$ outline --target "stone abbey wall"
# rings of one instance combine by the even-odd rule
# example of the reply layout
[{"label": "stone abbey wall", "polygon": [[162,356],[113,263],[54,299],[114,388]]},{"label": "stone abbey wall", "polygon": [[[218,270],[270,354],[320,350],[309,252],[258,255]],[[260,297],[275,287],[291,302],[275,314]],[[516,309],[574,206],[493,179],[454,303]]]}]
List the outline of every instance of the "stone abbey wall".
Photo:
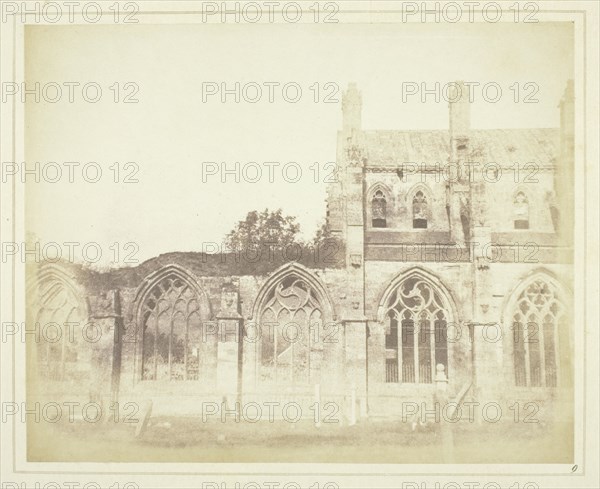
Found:
[{"label": "stone abbey wall", "polygon": [[[31,394],[35,396],[58,395],[95,399],[110,398],[140,403],[152,399],[155,412],[194,415],[200,403],[211,401],[274,402],[295,399],[307,405],[315,400],[315,385],[319,386],[319,396],[345,406],[354,395],[362,415],[397,416],[399,401],[432,400],[436,390],[435,374],[420,381],[387,378],[386,361],[389,356],[386,339],[386,306],[389,298],[407,278],[418,278],[440,294],[450,328],[447,333],[448,358],[444,369],[448,379],[448,394],[454,399],[467,385],[469,398],[510,399],[517,398],[543,400],[556,394],[555,386],[515,386],[514,349],[511,315],[516,298],[528,284],[540,279],[555,286],[565,304],[569,301],[568,288],[561,282],[568,277],[569,267],[492,264],[485,273],[495,277],[489,287],[473,293],[473,264],[411,263],[366,262],[365,269],[365,311],[357,311],[362,298],[348,287],[348,272],[344,270],[312,270],[293,263],[284,266],[269,276],[198,277],[178,265],[166,265],[149,275],[139,286],[109,290],[98,294],[75,285],[77,277],[58,272],[55,265],[45,267],[45,278],[67,289],[73,285],[79,295],[82,323],[93,322],[103,332],[99,341],[79,343],[76,361],[65,363],[66,372],[62,378],[46,379]],[[139,309],[146,296],[162,280],[184,280],[205,296],[207,308],[201,323],[206,335],[197,337],[204,358],[198,377],[147,379],[143,376],[144,346],[143,316]],[[318,364],[309,375],[266,380],[261,375],[261,340],[255,338],[262,319],[258,311],[274,286],[291,278],[313,287],[327,312],[329,321],[312,334],[309,355]],[[555,339],[562,351],[571,351],[573,332],[569,331]],[[290,344],[306,346],[306,342],[293,338],[295,327],[289,333]],[[569,354],[562,354],[563,362],[571,360]],[[44,345],[42,341],[34,345],[37,350]],[[289,366],[281,360],[284,371]]]},{"label": "stone abbey wall", "polygon": [[[572,131],[566,126],[573,103],[571,86],[560,105],[563,125],[560,129],[472,131],[464,98],[450,105],[450,131],[403,132],[362,130],[360,122],[361,95],[353,85],[344,95],[344,125],[338,136],[339,180],[329,185],[327,216],[331,232],[345,244],[335,263],[241,263],[199,253],[171,253],[132,268],[95,272],[70,264],[44,264],[31,268],[28,277],[28,323],[75,323],[77,342],[28,339],[28,393],[30,397],[70,396],[142,402],[152,400],[156,413],[198,415],[200,402],[275,402],[294,400],[305,405],[329,400],[354,416],[398,416],[402,401],[431,401],[440,389],[457,402],[495,399],[568,400],[572,387],[572,351],[575,326],[572,319],[572,193],[556,182],[573,172]],[[514,181],[513,160],[532,164],[523,181]],[[451,163],[463,175],[451,180],[441,175]],[[480,164],[494,163],[490,173],[474,174],[474,161]],[[529,182],[533,169],[537,179]]]}]

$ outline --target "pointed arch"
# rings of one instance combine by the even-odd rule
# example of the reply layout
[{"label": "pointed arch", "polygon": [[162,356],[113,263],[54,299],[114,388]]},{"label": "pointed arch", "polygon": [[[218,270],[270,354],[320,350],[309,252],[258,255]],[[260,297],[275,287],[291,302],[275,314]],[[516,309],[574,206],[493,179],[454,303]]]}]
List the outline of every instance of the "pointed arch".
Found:
[{"label": "pointed arch", "polygon": [[418,182],[410,189],[406,196],[408,206],[409,206],[413,229],[427,229],[432,217],[433,195],[430,188],[424,182]]},{"label": "pointed arch", "polygon": [[443,298],[445,307],[447,307],[452,317],[452,321],[457,321],[460,316],[459,312],[457,308],[457,303],[451,290],[442,279],[430,271],[420,266],[414,266],[403,271],[394,277],[386,286],[382,291],[379,296],[377,312],[377,321],[382,322],[385,316],[385,304],[389,301],[390,297],[401,283],[410,277],[417,277],[427,282],[441,293]]},{"label": "pointed arch", "polygon": [[418,192],[422,192],[428,201],[431,202],[433,198],[433,194],[431,189],[426,183],[422,182],[417,182],[408,190],[405,196],[405,200],[408,205],[410,205],[415,196]]},{"label": "pointed arch", "polygon": [[564,301],[568,303],[568,298],[572,296],[572,290],[561,281],[557,274],[551,270],[545,267],[538,267],[522,275],[513,281],[509,291],[505,296],[501,310],[501,320],[503,323],[510,318],[510,312],[515,303],[517,297],[530,283],[538,279],[546,281],[551,284],[558,291]]},{"label": "pointed arch", "polygon": [[525,188],[521,185],[516,188],[513,192],[512,199],[512,209],[514,229],[530,229],[530,203],[529,194]]},{"label": "pointed arch", "polygon": [[75,276],[67,271],[65,268],[53,263],[54,264],[45,264],[39,267],[35,275],[27,277],[26,284],[27,295],[29,300],[28,303],[32,299],[37,301],[43,299],[40,295],[41,287],[45,284],[52,284],[59,285],[67,291],[80,302],[82,307],[87,318],[90,312],[89,303],[84,292],[78,284]]},{"label": "pointed arch", "polygon": [[144,299],[151,290],[153,286],[168,276],[174,276],[185,282],[189,286],[195,290],[198,294],[206,299],[206,305],[210,312],[210,316],[212,319],[212,306],[205,291],[200,285],[199,279],[191,272],[179,265],[175,264],[168,264],[153,272],[143,279],[143,280],[137,288],[130,306],[127,317],[129,321],[133,321],[139,313],[140,306]]},{"label": "pointed arch", "polygon": [[376,182],[368,189],[367,194],[367,201],[371,201],[377,192],[382,192],[388,201],[390,201],[393,194],[391,189],[388,185],[383,182]]},{"label": "pointed arch", "polygon": [[519,184],[514,187],[512,191],[511,196],[512,201],[514,201],[518,194],[522,193],[526,196],[529,201],[530,194],[531,188],[524,184]]},{"label": "pointed arch", "polygon": [[256,364],[257,380],[266,385],[270,384],[303,385],[320,382],[324,353],[324,346],[321,337],[331,326],[336,317],[333,304],[325,287],[319,278],[308,269],[294,262],[283,266],[271,275],[261,289],[255,302],[253,313],[254,322],[261,332],[260,341],[256,341]]},{"label": "pointed arch", "polygon": [[508,349],[514,376],[513,383],[518,387],[544,387],[551,388],[559,386],[559,378],[568,379],[571,366],[564,364],[571,361],[569,332],[568,328],[570,314],[568,289],[566,289],[553,273],[545,269],[536,269],[523,276],[506,297],[501,318],[506,332],[511,341],[511,345]]},{"label": "pointed arch", "polygon": [[[178,265],[167,265],[147,277],[138,288],[132,305],[137,336],[136,341],[136,354],[137,376],[142,380],[198,380],[211,374],[207,366],[213,363],[205,360],[214,356],[216,338],[211,337],[203,338],[202,334],[208,320],[212,319],[211,305],[207,295],[197,279],[188,271]],[[208,339],[214,340],[209,343]]]},{"label": "pointed arch", "polygon": [[392,191],[380,181],[372,186],[367,193],[367,205],[370,215],[370,223],[372,228],[385,228],[389,226],[388,212],[392,202]]},{"label": "pointed arch", "polygon": [[271,289],[280,283],[281,279],[290,275],[294,275],[306,281],[315,291],[318,295],[318,297],[325,307],[328,315],[332,320],[336,320],[336,312],[334,304],[327,289],[318,276],[312,271],[306,267],[296,262],[291,262],[282,266],[271,274],[260,290],[254,303],[251,320],[257,320],[260,314],[260,310],[266,301],[267,295]]},{"label": "pointed arch", "polygon": [[385,381],[389,383],[433,383],[437,366],[442,364],[445,371],[449,372],[450,362],[450,352],[448,346],[448,326],[458,317],[454,301],[450,293],[437,277],[420,267],[414,267],[400,274],[390,282],[381,296],[377,313],[378,321],[385,327],[385,345],[386,357]]},{"label": "pointed arch", "polygon": [[38,340],[32,343],[38,370],[36,375],[42,379],[54,381],[78,382],[85,378],[89,372],[89,363],[84,360],[90,353],[89,344],[84,343],[82,332],[89,319],[89,304],[83,292],[77,284],[75,278],[64,268],[56,264],[46,264],[38,268],[36,276],[29,278],[27,285],[27,316],[29,325],[34,323]]}]

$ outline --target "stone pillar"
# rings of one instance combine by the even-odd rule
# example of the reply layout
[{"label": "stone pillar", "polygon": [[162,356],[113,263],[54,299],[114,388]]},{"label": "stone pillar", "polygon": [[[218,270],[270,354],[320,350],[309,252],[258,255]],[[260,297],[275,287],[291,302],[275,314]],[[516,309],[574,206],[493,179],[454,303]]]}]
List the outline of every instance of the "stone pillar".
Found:
[{"label": "stone pillar", "polygon": [[238,288],[232,283],[226,283],[223,287],[221,293],[221,308],[216,317],[218,325],[217,364],[217,390],[221,399],[225,400],[229,408],[233,407],[241,399],[242,345],[243,341],[242,334],[242,317],[239,312],[239,297]]},{"label": "stone pillar", "polygon": [[[453,424],[448,419],[454,419],[454,411],[448,408],[448,418],[441,417],[439,425],[439,429],[442,446],[443,463],[453,463],[454,459],[454,451]],[[443,364],[437,364],[435,380],[436,389],[434,397],[436,404],[441,411],[444,411],[446,406],[449,401],[448,388],[448,380],[445,372],[445,368]]]},{"label": "stone pillar", "polygon": [[346,281],[348,285],[346,289],[348,301],[351,306],[344,314],[342,321],[344,332],[344,395],[351,400],[353,391],[357,406],[348,401],[348,413],[355,413],[356,417],[366,415],[367,405],[367,323],[365,315],[364,270],[365,227],[364,174],[367,157],[364,146],[361,130],[362,97],[355,84],[351,84],[343,96],[343,128],[338,138],[338,161],[341,165],[340,176],[341,194],[343,201],[343,235],[345,242]]},{"label": "stone pillar", "polygon": [[357,87],[356,83],[350,83],[347,90],[344,93],[342,99],[343,123],[343,131],[349,134],[353,131],[361,131],[361,125],[362,97]]},{"label": "stone pillar", "polygon": [[364,200],[363,191],[363,166],[359,161],[362,157],[362,151],[357,148],[349,148],[351,158],[356,158],[346,170],[346,182],[344,195],[346,211],[346,219],[345,223],[346,227],[345,237],[346,241],[346,262],[350,269],[358,273],[358,276],[362,276],[363,271],[362,267],[363,263],[364,249],[364,211],[363,204]]},{"label": "stone pillar", "polygon": [[[349,189],[348,184],[355,176],[346,173],[350,151],[355,155],[359,157],[359,145],[361,126],[362,96],[353,82],[343,94],[342,101],[342,130],[338,131],[337,140],[337,162],[340,166],[339,177],[335,182],[327,183],[327,224],[333,236],[342,239],[347,239],[347,231],[348,193]],[[361,205],[362,201],[360,200],[355,203]]]},{"label": "stone pillar", "polygon": [[[476,226],[473,234],[474,250],[472,274],[473,279],[471,324],[473,369],[473,393],[477,399],[493,399],[504,383],[503,368],[503,337],[511,331],[503,331],[503,327],[500,321],[500,313],[493,297],[493,287],[494,277],[491,268],[496,257],[492,255],[493,248],[488,246],[491,242],[491,228],[484,226]],[[481,382],[482,379],[494,379],[487,382]]]},{"label": "stone pillar", "polygon": [[469,141],[470,125],[470,112],[469,89],[463,82],[459,81],[454,83],[449,93],[449,121],[450,143],[450,154],[448,172],[449,182],[447,186],[448,192],[447,204],[449,208],[451,240],[463,249],[470,243],[471,234],[471,206],[469,157],[470,147]]},{"label": "stone pillar", "polygon": [[363,202],[364,168],[366,156],[362,143],[361,128],[361,113],[362,101],[360,93],[357,89],[355,84],[351,84],[343,96],[343,129],[338,136],[337,160],[341,166],[339,176],[340,197],[343,202],[342,206],[343,236],[346,242],[346,263],[355,270],[359,269],[362,275],[362,262],[364,251],[364,207]]},{"label": "stone pillar", "polygon": [[461,251],[467,254],[471,235],[470,196],[470,189],[468,185],[459,183],[448,183],[448,203],[450,215],[450,233],[452,242],[459,246]]},{"label": "stone pillar", "polygon": [[554,221],[562,240],[565,244],[573,244],[574,198],[575,152],[575,136],[574,89],[573,80],[569,80],[559,106],[560,110],[560,157],[556,164],[554,185],[556,197],[556,208],[553,212],[558,212],[558,216],[553,216]]},{"label": "stone pillar", "polygon": [[349,409],[348,413],[353,413],[354,419],[367,416],[367,353],[366,349],[367,335],[367,322],[365,316],[359,318],[344,320],[344,357],[345,383],[344,394],[349,397],[350,401]]},{"label": "stone pillar", "polygon": [[121,310],[119,290],[112,290],[97,297],[90,298],[92,323],[84,331],[84,339],[92,344],[90,387],[90,397],[92,401],[100,403],[105,414],[110,412],[111,404],[118,401],[118,395],[120,379],[122,334],[123,334],[123,320]]}]

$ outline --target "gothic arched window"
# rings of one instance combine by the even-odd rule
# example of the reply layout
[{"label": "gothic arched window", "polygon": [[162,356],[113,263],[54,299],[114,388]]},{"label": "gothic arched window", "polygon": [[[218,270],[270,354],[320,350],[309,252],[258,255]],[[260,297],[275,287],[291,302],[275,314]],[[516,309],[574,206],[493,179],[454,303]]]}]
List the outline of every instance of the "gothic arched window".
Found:
[{"label": "gothic arched window", "polygon": [[558,358],[558,346],[559,326],[563,318],[564,308],[558,297],[555,287],[541,279],[537,279],[527,286],[519,295],[512,315],[513,325],[515,385],[520,386],[540,386],[553,387],[557,386]]},{"label": "gothic arched window", "polygon": [[207,314],[202,298],[190,284],[176,274],[169,274],[153,286],[146,295],[140,310],[143,333],[142,380],[197,380],[201,374],[202,364],[208,346],[206,338],[202,339],[202,320]]},{"label": "gothic arched window", "polygon": [[387,227],[387,221],[386,217],[387,211],[387,203],[384,195],[382,191],[378,190],[374,195],[372,201],[372,228],[383,228]]},{"label": "gothic arched window", "polygon": [[39,283],[36,293],[38,302],[35,323],[36,330],[40,333],[39,340],[36,344],[38,368],[38,375],[51,381],[80,381],[85,379],[87,366],[85,356],[90,354],[83,340],[83,329],[86,325],[87,316],[85,303],[81,300],[70,285],[55,277],[51,276]]},{"label": "gothic arched window", "polygon": [[427,225],[428,205],[426,197],[423,192],[419,190],[415,194],[413,198],[412,204],[413,218],[413,228],[418,229],[425,229],[428,227]]},{"label": "gothic arched window", "polygon": [[529,229],[529,207],[528,200],[524,192],[518,192],[515,196],[513,204],[514,212],[514,229]]},{"label": "gothic arched window", "polygon": [[323,330],[324,310],[323,305],[315,288],[306,280],[295,273],[291,273],[278,280],[269,290],[259,312],[259,322],[261,329],[260,355],[261,365],[261,381],[282,382],[286,384],[303,384],[319,382],[323,351],[323,341],[319,338]]},{"label": "gothic arched window", "polygon": [[419,276],[411,276],[406,279],[394,290],[386,304],[385,322],[386,334],[386,382],[433,383],[437,365],[442,364],[447,372],[448,364],[447,326],[449,314],[439,291],[427,281]]}]

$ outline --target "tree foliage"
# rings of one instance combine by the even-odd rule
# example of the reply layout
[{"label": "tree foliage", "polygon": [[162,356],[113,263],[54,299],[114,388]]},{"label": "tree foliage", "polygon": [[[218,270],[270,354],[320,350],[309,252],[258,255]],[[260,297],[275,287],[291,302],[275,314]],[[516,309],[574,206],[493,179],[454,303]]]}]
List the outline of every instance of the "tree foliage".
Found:
[{"label": "tree foliage", "polygon": [[255,211],[249,212],[244,220],[239,222],[236,227],[227,235],[226,240],[227,245],[233,250],[243,250],[254,249],[258,247],[269,246],[275,248],[283,248],[295,244],[302,244],[298,239],[298,235],[300,228],[295,217],[287,216],[283,216],[282,208],[272,212],[267,209],[261,212]]},{"label": "tree foliage", "polygon": [[322,268],[343,266],[344,258],[344,250],[342,241],[334,236],[325,222],[310,241],[303,241],[300,237],[300,227],[295,217],[284,215],[281,209],[273,211],[266,209],[261,212],[255,211],[249,212],[243,221],[239,221],[235,228],[226,237],[226,244],[232,252],[241,254],[241,261],[247,262],[248,273],[255,273],[271,270],[286,262],[295,261],[310,267],[317,267]]}]

